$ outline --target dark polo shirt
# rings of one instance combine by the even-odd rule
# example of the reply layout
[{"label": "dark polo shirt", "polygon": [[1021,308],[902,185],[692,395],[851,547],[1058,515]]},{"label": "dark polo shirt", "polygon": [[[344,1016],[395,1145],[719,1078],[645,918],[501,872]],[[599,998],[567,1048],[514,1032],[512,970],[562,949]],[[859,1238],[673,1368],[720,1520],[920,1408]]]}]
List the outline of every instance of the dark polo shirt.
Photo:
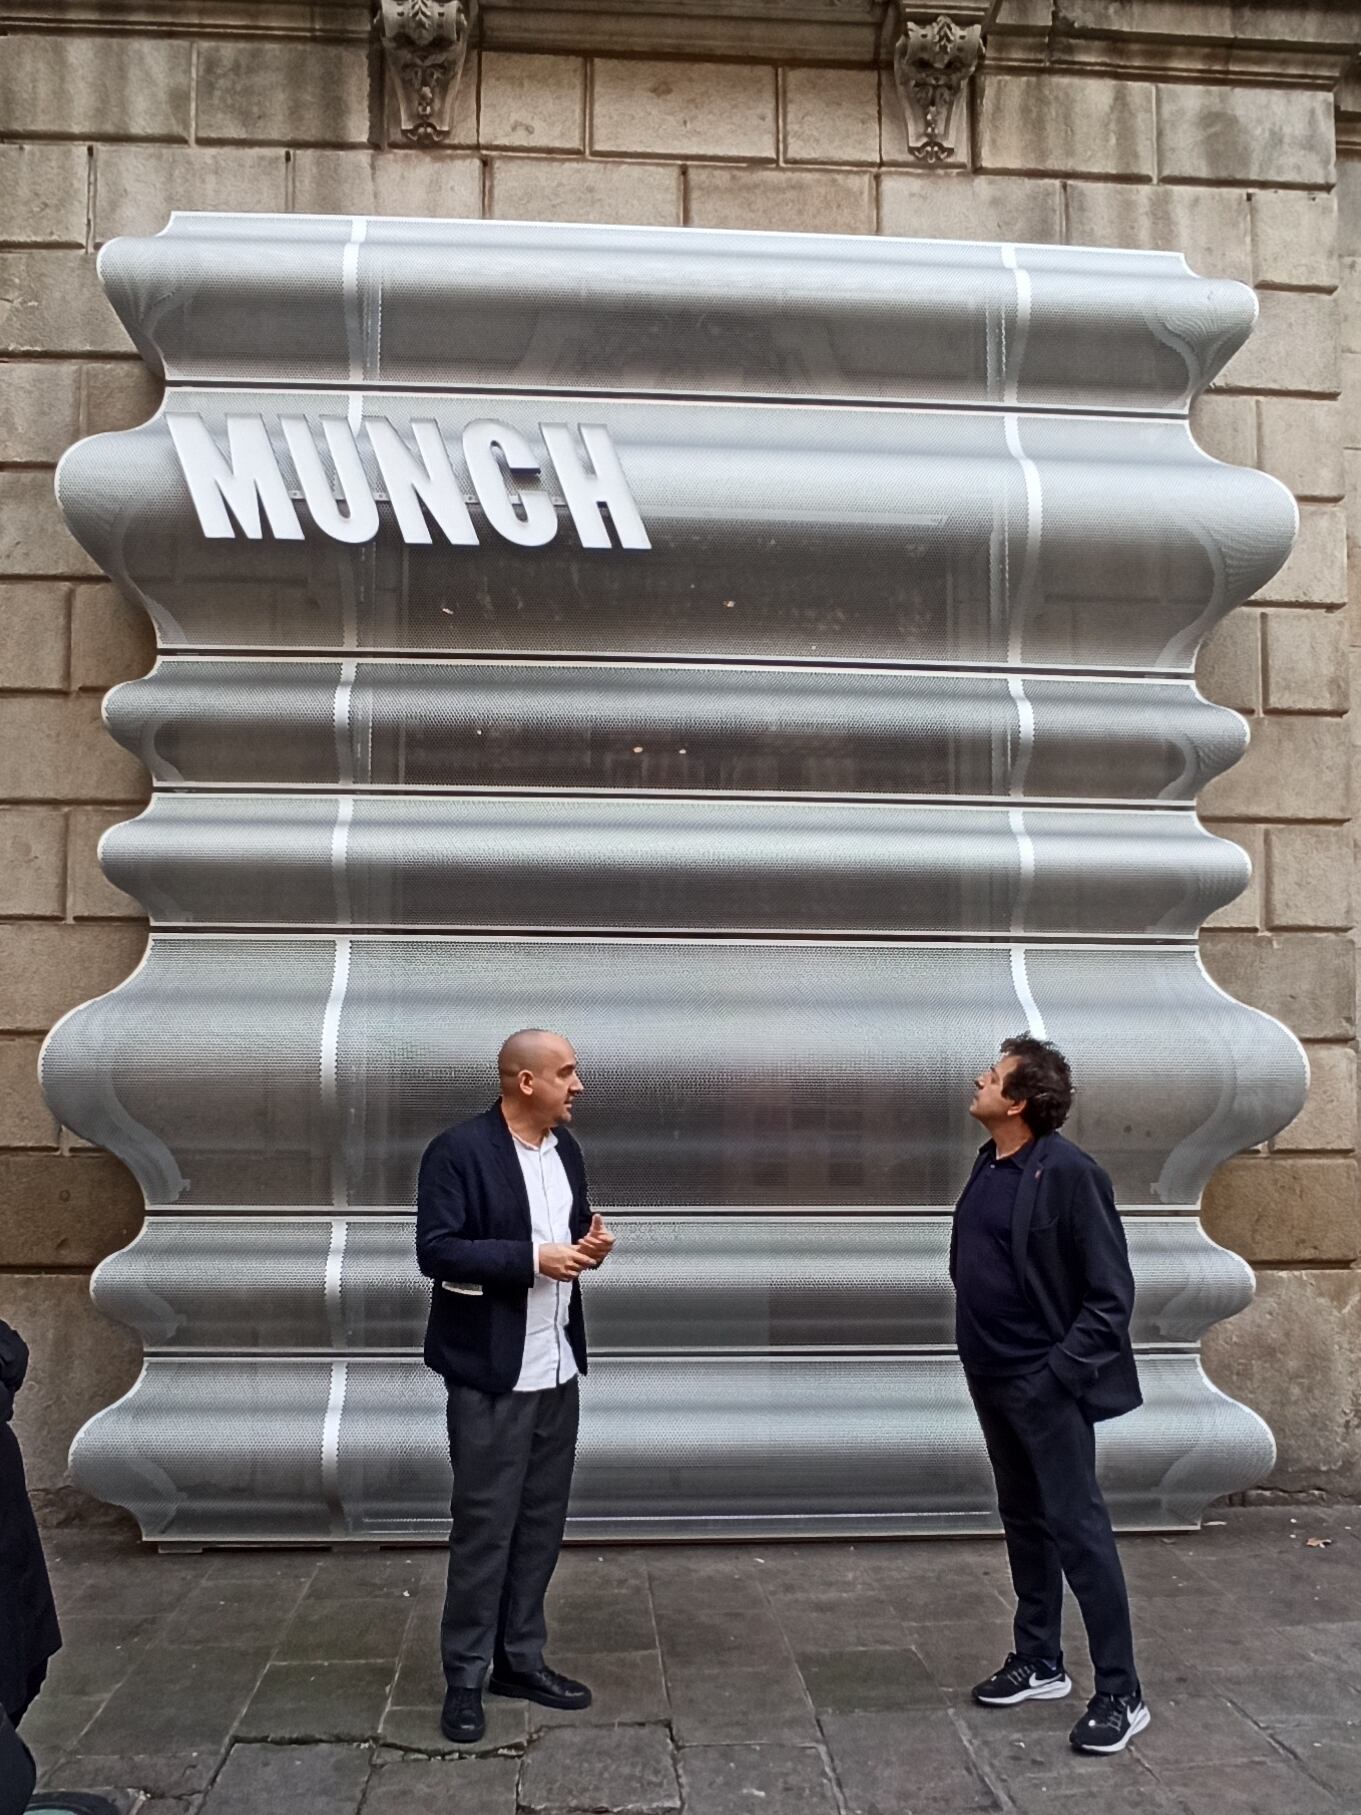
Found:
[{"label": "dark polo shirt", "polygon": [[1033,1144],[1029,1143],[1013,1155],[981,1165],[955,1212],[956,1342],[963,1365],[968,1373],[989,1376],[1014,1376],[1035,1371],[1045,1363],[1054,1341],[1022,1290],[1013,1259],[1011,1225],[1017,1191]]}]

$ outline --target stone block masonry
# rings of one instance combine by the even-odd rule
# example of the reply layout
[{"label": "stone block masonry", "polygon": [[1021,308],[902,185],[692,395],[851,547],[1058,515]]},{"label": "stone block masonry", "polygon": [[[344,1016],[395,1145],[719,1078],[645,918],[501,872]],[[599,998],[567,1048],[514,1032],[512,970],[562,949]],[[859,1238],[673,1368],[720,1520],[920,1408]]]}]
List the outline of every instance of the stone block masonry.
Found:
[{"label": "stone block masonry", "polygon": [[[100,727],[99,695],[152,660],[147,626],[70,541],[52,502],[52,466],[77,435],[132,425],[156,408],[157,392],[98,288],[94,255],[111,236],[158,231],[173,207],[474,216],[936,236],[1180,249],[1195,270],[1257,285],[1261,323],[1193,421],[1207,453],[1274,472],[1302,500],[1299,547],[1276,580],[1209,638],[1197,669],[1204,692],[1250,718],[1250,755],[1203,794],[1205,821],[1252,855],[1254,882],[1206,931],[1205,962],[1231,992],[1283,1016],[1308,1043],[1315,1081],[1304,1114],[1267,1152],[1246,1154],[1221,1172],[1207,1205],[1211,1228],[1263,1271],[1258,1306],[1211,1338],[1210,1365],[1225,1386],[1269,1413],[1281,1444],[1280,1490],[1361,1495],[1354,1380],[1315,1345],[1348,1326],[1361,1259],[1356,1200],[1355,978],[1352,675],[1361,664],[1361,136],[1335,91],[1361,36],[1353,8],[1254,6],[1252,25],[1200,0],[1005,4],[950,169],[923,169],[911,158],[892,75],[832,7],[766,8],[759,32],[700,0],[680,31],[657,12],[620,5],[539,9],[532,44],[506,0],[483,0],[484,42],[469,54],[448,141],[427,151],[403,145],[369,28],[369,0],[244,0],[169,16],[95,0],[0,0],[0,697],[0,1127],[0,1267],[24,1270],[24,1312],[49,1328],[84,1291],[78,1273],[127,1240],[139,1209],[121,1169],[49,1126],[31,1083],[33,1049],[55,1014],[127,973],[144,937],[136,906],[101,878],[93,852],[103,829],[139,808],[146,776]],[[34,1477],[41,1494],[60,1496],[65,1437],[123,1381],[122,1335],[91,1316]]]}]

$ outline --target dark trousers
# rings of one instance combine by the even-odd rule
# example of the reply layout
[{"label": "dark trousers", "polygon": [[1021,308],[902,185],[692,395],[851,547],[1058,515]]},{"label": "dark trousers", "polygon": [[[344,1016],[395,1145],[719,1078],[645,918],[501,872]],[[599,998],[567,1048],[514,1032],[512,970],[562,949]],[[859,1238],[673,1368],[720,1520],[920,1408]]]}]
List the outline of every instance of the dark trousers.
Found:
[{"label": "dark trousers", "polygon": [[450,1382],[448,1386],[448,1432],[454,1479],[447,1587],[441,1630],[442,1661],[448,1686],[480,1687],[492,1662],[521,1672],[541,1667],[546,1633],[543,1600],[560,1551],[573,1470],[579,1413],[578,1379],[537,1392],[489,1394]]},{"label": "dark trousers", "polygon": [[1036,1372],[1007,1379],[969,1375],[968,1382],[991,1461],[1017,1602],[1014,1630],[1014,1651],[1028,1658],[1062,1660],[1061,1618],[1064,1577],[1077,1597],[1087,1634],[1098,1693],[1126,1695],[1138,1692],[1127,1591],[1110,1520],[1097,1480],[1094,1432],[1080,1406],[1047,1365]]}]

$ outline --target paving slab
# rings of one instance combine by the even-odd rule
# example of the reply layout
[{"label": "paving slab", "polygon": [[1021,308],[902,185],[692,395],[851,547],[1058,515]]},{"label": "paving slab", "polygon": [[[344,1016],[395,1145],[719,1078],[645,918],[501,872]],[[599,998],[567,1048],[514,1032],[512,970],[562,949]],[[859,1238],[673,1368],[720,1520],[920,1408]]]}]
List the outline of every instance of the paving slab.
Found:
[{"label": "paving slab", "polygon": [[283,1662],[396,1660],[402,1649],[411,1615],[411,1602],[399,1593],[348,1598],[317,1596],[312,1589],[301,1601],[279,1638],[274,1661]]},{"label": "paving slab", "polygon": [[58,1688],[46,1687],[23,1719],[23,1740],[38,1761],[54,1760],[64,1752],[69,1752],[105,1705],[109,1692],[92,1695],[69,1695]]},{"label": "paving slab", "polygon": [[321,1556],[307,1586],[308,1599],[352,1599],[409,1595],[412,1599],[430,1596],[442,1601],[447,1555],[440,1549],[349,1551],[342,1547]]},{"label": "paving slab", "polygon": [[989,1625],[1000,1618],[1010,1620],[1013,1606],[1009,1584],[974,1578],[953,1582],[936,1578],[916,1582],[888,1581],[878,1590],[902,1619],[909,1624],[968,1620]]},{"label": "paving slab", "polygon": [[656,1648],[658,1637],[650,1596],[645,1585],[641,1591],[635,1586],[614,1586],[604,1583],[586,1581],[573,1584],[552,1595],[546,1605],[550,1653],[565,1645],[578,1652],[635,1652]]},{"label": "paving slab", "polygon": [[810,1699],[816,1711],[846,1713],[941,1708],[944,1694],[915,1650],[875,1648],[797,1653],[797,1663]]},{"label": "paving slab", "polygon": [[1311,1778],[1336,1795],[1361,1807],[1361,1712],[1360,1708],[1355,1718],[1341,1721],[1313,1720],[1272,1726],[1273,1740],[1297,1761]]},{"label": "paving slab", "polygon": [[947,1692],[966,1692],[995,1671],[1012,1648],[1013,1638],[1010,1618],[998,1617],[984,1623],[964,1620],[906,1627],[908,1645],[921,1659],[932,1679]]},{"label": "paving slab", "polygon": [[493,1697],[485,1698],[486,1729],[483,1739],[471,1744],[450,1742],[441,1732],[442,1693],[440,1699],[421,1706],[389,1706],[382,1715],[380,1737],[384,1746],[439,1756],[474,1756],[510,1749],[523,1749],[528,1737],[526,1704]]},{"label": "paving slab", "polygon": [[329,1551],[299,1548],[262,1550],[251,1548],[236,1550],[229,1549],[204,1552],[200,1557],[183,1559],[186,1564],[196,1566],[202,1581],[216,1583],[254,1582],[261,1583],[281,1582],[301,1590],[306,1588],[323,1558],[330,1555]]},{"label": "paving slab", "polygon": [[755,1745],[684,1748],[677,1759],[686,1815],[752,1815],[758,1808],[772,1815],[838,1815],[835,1793],[822,1752],[814,1748]]},{"label": "paving slab", "polygon": [[519,1760],[490,1757],[486,1759],[397,1760],[375,1763],[363,1807],[363,1815],[516,1815]]},{"label": "paving slab", "polygon": [[156,1622],[149,1643],[179,1648],[209,1644],[249,1650],[272,1652],[291,1621],[304,1593],[301,1581],[284,1578],[268,1582],[204,1579]]},{"label": "paving slab", "polygon": [[265,1670],[254,1696],[238,1723],[238,1736],[242,1739],[312,1741],[362,1741],[376,1738],[387,1701],[393,1665],[383,1661],[274,1663]]},{"label": "paving slab", "polygon": [[[1096,1792],[1089,1790],[1065,1793],[1062,1778],[1056,1775],[1049,1785],[1031,1785],[1022,1797],[1012,1800],[1016,1815],[1188,1815],[1186,1804],[1149,1776],[1115,1785],[1106,1785]],[[1288,1815],[1283,1809],[1278,1815]]]},{"label": "paving slab", "polygon": [[1084,1705],[1083,1697],[1075,1696],[1059,1702],[1031,1702],[1014,1708],[992,1709],[960,1703],[952,1711],[978,1765],[991,1783],[1018,1799],[1083,1789],[1094,1798],[1127,1779],[1138,1783],[1147,1775],[1135,1741],[1122,1753],[1107,1757],[1082,1756],[1072,1750],[1068,1736]]},{"label": "paving slab", "polygon": [[88,1753],[81,1747],[67,1753],[40,1772],[39,1787],[108,1793],[110,1788],[140,1792],[147,1796],[173,1799],[191,1797],[209,1787],[225,1753],[225,1747],[148,1755]]},{"label": "paving slab", "polygon": [[1348,1719],[1361,1707],[1361,1677],[1346,1677],[1327,1669],[1315,1672],[1267,1667],[1264,1656],[1257,1670],[1218,1674],[1217,1685],[1223,1695],[1252,1720],[1263,1726],[1282,1720],[1317,1718]]},{"label": "paving slab", "polygon": [[1287,1625],[1276,1629],[1273,1642],[1286,1641],[1291,1655],[1331,1666],[1355,1678],[1361,1679],[1361,1620],[1310,1626]]},{"label": "paving slab", "polygon": [[265,1669],[265,1652],[207,1643],[191,1649],[147,1647],[135,1668],[113,1692],[80,1741],[85,1754],[144,1755],[224,1748]]},{"label": "paving slab", "polygon": [[1158,1772],[1184,1765],[1258,1760],[1280,1760],[1280,1749],[1268,1733],[1244,1715],[1221,1693],[1161,1696],[1150,1703],[1151,1725],[1130,1744],[1137,1749],[1138,1757]]},{"label": "paving slab", "polygon": [[[793,1592],[853,1590],[866,1587],[865,1558],[875,1555],[876,1545],[840,1545],[791,1542],[750,1548],[743,1565],[753,1583],[772,1596]],[[888,1549],[877,1559],[880,1570],[886,1572],[891,1563]],[[735,1567],[743,1552],[730,1552]]]},{"label": "paving slab", "polygon": [[638,1652],[583,1653],[555,1651],[551,1654],[554,1667],[591,1688],[593,1705],[585,1711],[555,1710],[529,1705],[530,1726],[635,1724],[665,1722],[670,1719],[670,1704],[663,1676],[661,1654],[656,1648]]},{"label": "paving slab", "polygon": [[200,1806],[202,1815],[264,1815],[271,1810],[287,1810],[289,1815],[356,1815],[371,1769],[372,1755],[368,1748],[337,1745],[287,1745],[242,1743],[233,1747]]},{"label": "paving slab", "polygon": [[961,1730],[947,1712],[935,1711],[904,1716],[894,1713],[863,1713],[823,1716],[821,1724],[848,1815],[961,1815],[999,1811],[1005,1806],[975,1763]]},{"label": "paving slab", "polygon": [[797,1652],[881,1646],[906,1648],[910,1646],[908,1624],[891,1600],[867,1587],[787,1593],[772,1597],[773,1612],[788,1642]]},{"label": "paving slab", "polygon": [[1255,1763],[1248,1764],[1195,1766],[1159,1773],[1160,1786],[1182,1802],[1188,1815],[1339,1815],[1340,1801],[1295,1763]]},{"label": "paving slab", "polygon": [[568,1815],[568,1811],[618,1811],[620,1815],[664,1815],[681,1809],[681,1795],[671,1743],[667,1730],[659,1725],[602,1729],[559,1729],[545,1732],[526,1755],[520,1771],[519,1806],[532,1815]]},{"label": "paving slab", "polygon": [[79,1696],[111,1693],[129,1674],[141,1649],[159,1630],[168,1616],[150,1613],[138,1619],[115,1615],[73,1613],[63,1610],[61,1617],[63,1647],[50,1661],[42,1699],[54,1694]]},{"label": "paving slab", "polygon": [[563,1592],[589,1591],[593,1587],[609,1592],[626,1589],[643,1596],[649,1593],[649,1558],[658,1554],[650,1547],[613,1546],[608,1548],[592,1549],[571,1545],[561,1552],[550,1586],[548,1599],[551,1606],[554,1597]]},{"label": "paving slab", "polygon": [[170,1611],[198,1586],[203,1573],[199,1557],[163,1557],[140,1548],[129,1554],[121,1547],[112,1551],[106,1562],[85,1559],[72,1568],[56,1573],[55,1592],[61,1610],[139,1620],[152,1613]]},{"label": "paving slab", "polygon": [[[1282,1669],[1309,1668],[1308,1659],[1279,1628],[1270,1629],[1251,1640],[1244,1634],[1234,1635],[1212,1631],[1188,1631],[1170,1638],[1135,1620],[1136,1662],[1142,1684],[1151,1694],[1184,1696],[1201,1693],[1224,1693],[1221,1675],[1231,1677],[1268,1655]],[[1269,1645],[1269,1652],[1262,1651],[1264,1642]]]},{"label": "paving slab", "polygon": [[438,1647],[432,1643],[413,1647],[409,1640],[398,1661],[391,1691],[392,1703],[402,1706],[427,1706],[441,1703],[445,1692],[445,1683]]},{"label": "paving slab", "polygon": [[817,1722],[803,1682],[792,1661],[754,1668],[729,1665],[676,1665],[664,1654],[674,1736],[681,1745],[757,1742],[792,1744],[817,1743]]}]

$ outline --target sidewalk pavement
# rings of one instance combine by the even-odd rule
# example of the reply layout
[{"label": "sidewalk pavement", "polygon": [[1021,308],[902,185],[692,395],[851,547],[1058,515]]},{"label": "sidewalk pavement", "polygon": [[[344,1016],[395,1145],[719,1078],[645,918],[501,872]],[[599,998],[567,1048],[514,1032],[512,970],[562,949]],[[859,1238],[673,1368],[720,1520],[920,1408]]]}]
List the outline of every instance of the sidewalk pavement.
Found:
[{"label": "sidewalk pavement", "polygon": [[1000,1541],[567,1549],[552,1587],[549,1662],[591,1683],[596,1703],[585,1715],[562,1715],[488,1697],[488,1735],[477,1756],[458,1756],[439,1734],[438,1626],[444,1561],[439,1551],[231,1552],[160,1556],[110,1533],[54,1532],[47,1543],[67,1643],[24,1730],[52,1787],[114,1790],[139,1815],[541,1815],[601,1810],[634,1815],[1361,1815],[1361,1509],[1230,1509],[1197,1534],[1123,1541],[1151,1728],[1115,1759],[1076,1757],[1066,1740],[1091,1685],[1077,1620],[1067,1640],[1073,1699],[987,1712],[966,1694],[1009,1650],[1009,1584]]}]

